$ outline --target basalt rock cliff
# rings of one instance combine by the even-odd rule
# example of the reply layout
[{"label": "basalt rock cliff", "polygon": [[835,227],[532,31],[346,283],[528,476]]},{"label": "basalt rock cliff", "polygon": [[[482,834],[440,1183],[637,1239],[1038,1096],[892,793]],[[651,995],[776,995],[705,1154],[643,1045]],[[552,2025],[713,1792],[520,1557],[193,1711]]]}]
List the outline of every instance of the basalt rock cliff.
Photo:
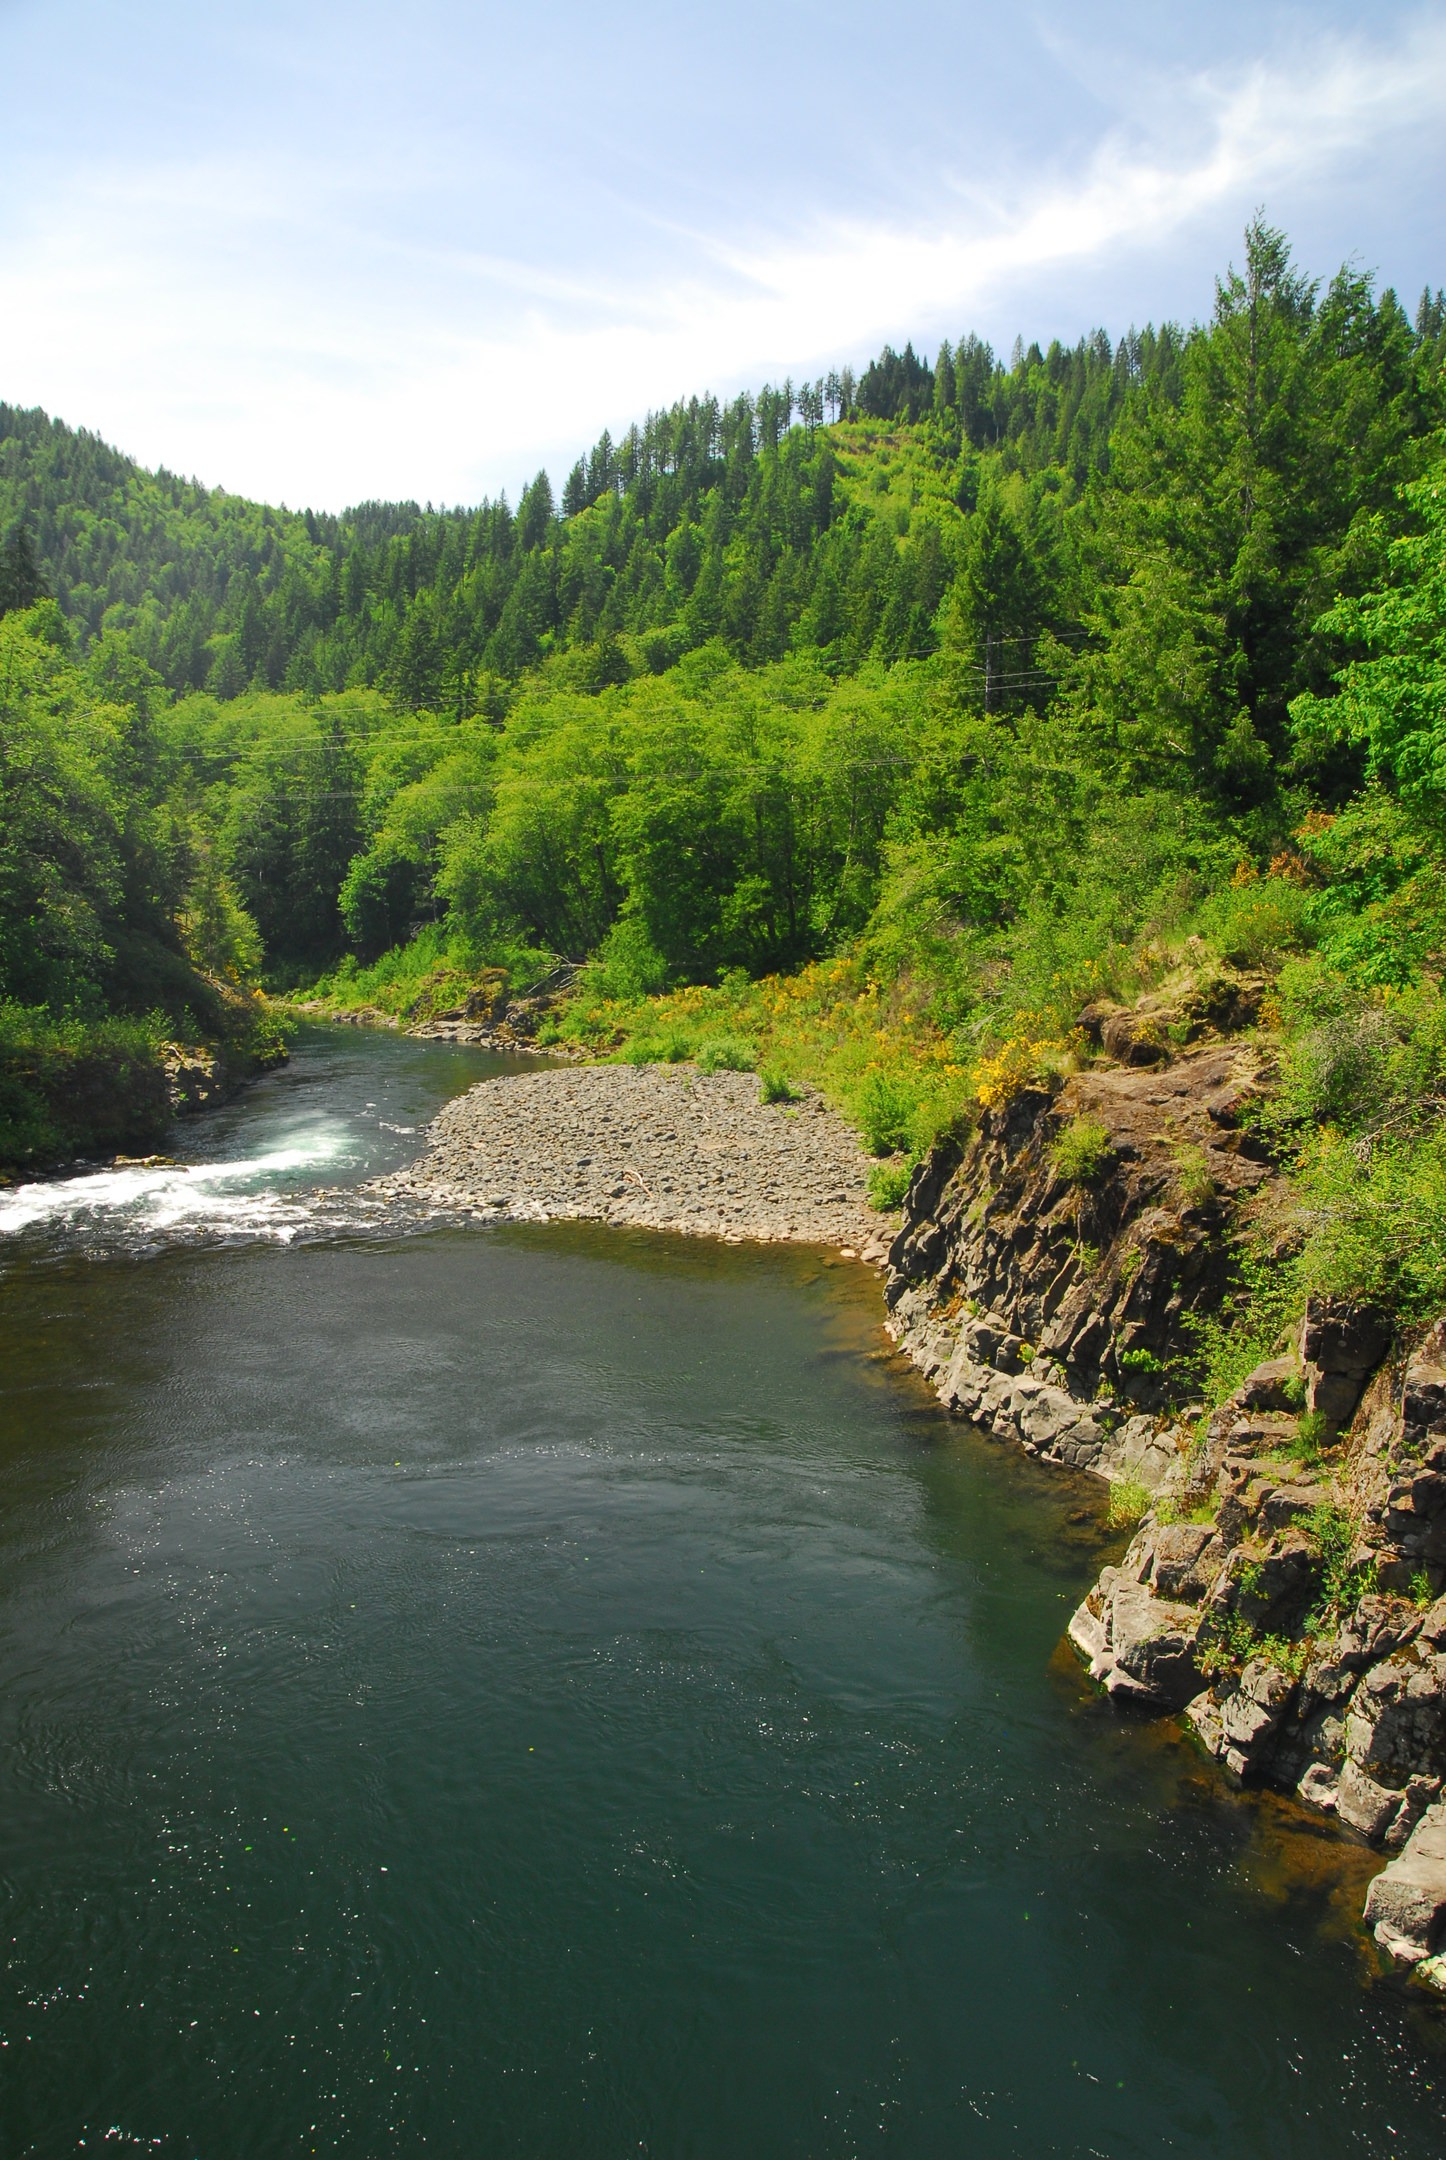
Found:
[{"label": "basalt rock cliff", "polygon": [[[1226,1403],[1209,1411],[1177,1377],[1192,1368],[1192,1318],[1218,1307],[1230,1279],[1230,1231],[1244,1208],[1268,1202],[1273,1169],[1249,1113],[1270,1082],[1260,1051],[1230,1028],[1250,1012],[1244,997],[1184,1046],[1148,1009],[1084,1014],[1100,1056],[1061,1084],[1025,1089],[984,1115],[968,1139],[941,1144],[915,1174],[889,1260],[890,1329],[951,1409],[1043,1461],[1090,1471],[1127,1487],[1145,1513],[1120,1564],[1105,1568],[1071,1623],[1070,1636],[1094,1678],[1122,1706],[1183,1717],[1231,1776],[1284,1788],[1395,1856],[1372,1886],[1365,1916],[1385,1950],[1446,1989],[1446,1322],[1400,1337],[1378,1312],[1319,1300]],[[1089,1134],[1088,1174],[1073,1160],[1061,1136]]]}]

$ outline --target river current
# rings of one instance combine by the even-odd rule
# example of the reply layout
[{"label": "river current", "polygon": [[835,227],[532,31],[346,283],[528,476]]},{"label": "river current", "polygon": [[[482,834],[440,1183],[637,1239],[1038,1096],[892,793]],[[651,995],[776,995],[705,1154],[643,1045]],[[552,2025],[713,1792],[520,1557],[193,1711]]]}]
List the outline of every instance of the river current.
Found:
[{"label": "river current", "polygon": [[393,1037],[314,1031],[288,1066],[176,1142],[186,1167],[109,1171],[0,1194],[0,2149],[10,2160],[110,2147],[207,2160],[315,2153],[728,2160],[800,2156],[1440,2156],[1446,2071],[1440,2022],[1381,1979],[1348,1922],[1374,1863],[1280,1802],[1233,1798],[1172,1732],[1122,1723],[1089,1695],[1058,1643],[1070,1609],[1107,1553],[1094,1488],[1046,1474],[950,1422],[886,1348],[877,1278],[804,1249],[742,1248],[566,1225],[419,1228],[368,1206],[352,1188],[407,1158],[439,1103],[501,1060]]}]

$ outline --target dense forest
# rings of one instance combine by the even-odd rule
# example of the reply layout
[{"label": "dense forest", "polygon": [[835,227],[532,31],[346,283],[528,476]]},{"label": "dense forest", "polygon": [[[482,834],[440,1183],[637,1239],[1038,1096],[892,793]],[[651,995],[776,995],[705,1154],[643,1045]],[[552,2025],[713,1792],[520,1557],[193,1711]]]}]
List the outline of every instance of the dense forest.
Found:
[{"label": "dense forest", "polygon": [[[744,663],[776,658],[804,641],[845,665],[934,649],[934,618],[949,567],[934,537],[948,510],[973,511],[984,470],[1038,479],[1038,492],[1078,494],[1108,463],[1111,428],[1132,388],[1147,384],[1178,398],[1180,335],[1168,329],[1112,344],[1102,332],[1072,350],[1018,351],[1007,369],[975,338],[942,347],[934,367],[888,350],[862,374],[742,396],[726,407],[708,397],[650,416],[615,445],[606,433],[568,477],[559,506],[545,472],[525,488],[514,511],[503,499],[465,512],[368,503],[337,518],[279,512],[135,466],[92,436],[0,404],[0,528],[26,534],[45,587],[84,637],[119,631],[174,694],[198,689],[227,700],[249,689],[315,693],[379,686],[400,703],[465,716],[553,653],[580,649],[576,679],[590,689],[643,665],[655,672],[716,636]],[[876,455],[880,422],[921,434],[921,469],[893,474]],[[898,547],[923,502],[915,545]],[[641,641],[624,659],[614,648],[620,634]]]},{"label": "dense forest", "polygon": [[257,1027],[252,983],[419,1014],[457,999],[488,969],[523,987],[561,959],[586,963],[568,1025],[601,1050],[712,1011],[712,1025],[834,1043],[836,1087],[881,1147],[916,1148],[967,1100],[984,1068],[1064,1038],[1085,997],[1142,983],[1194,950],[1279,973],[1287,1035],[1359,1015],[1422,1064],[1418,1100],[1438,1084],[1425,1049],[1446,928],[1446,298],[1428,291],[1413,314],[1354,269],[1319,284],[1296,269],[1282,235],[1257,222],[1204,322],[997,355],[975,338],[735,400],[692,399],[595,445],[565,479],[466,511],[368,503],[337,517],[274,510],[136,466],[89,434],[0,405],[0,1045],[6,1156],[41,1160],[69,1137],[46,1076],[116,1029],[133,1048]]}]

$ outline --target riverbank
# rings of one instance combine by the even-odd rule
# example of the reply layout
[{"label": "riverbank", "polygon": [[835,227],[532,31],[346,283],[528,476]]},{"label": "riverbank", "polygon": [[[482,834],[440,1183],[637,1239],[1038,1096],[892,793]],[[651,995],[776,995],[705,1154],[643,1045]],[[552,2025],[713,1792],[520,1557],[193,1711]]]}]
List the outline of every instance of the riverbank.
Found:
[{"label": "riverbank", "polygon": [[1446,1986],[1446,1317],[1430,1325],[1357,1296],[1312,1292],[1233,1332],[1221,1328],[1247,1226],[1274,1225],[1278,1266],[1291,1257],[1292,1199],[1254,1116],[1273,1083],[1260,1042],[1236,1035],[1180,1049],[1133,1034],[1133,1015],[1106,1015],[1101,1032],[1117,1053],[1059,1083],[1022,1087],[928,1157],[913,1179],[889,1262],[890,1331],[948,1408],[1040,1460],[1111,1480],[1111,1520],[1140,1526],[1119,1564],[1105,1568],[1072,1619],[1069,1636],[1098,1685],[1123,1709],[1178,1716],[1234,1782],[1270,1785],[1336,1820],[1390,1860],[1373,1882],[1363,1918],[1383,1950],[1437,1990]]},{"label": "riverbank", "polygon": [[1257,1041],[1217,1030],[1176,1051],[1105,1019],[1094,1063],[1055,1084],[1020,1088],[929,1154],[912,1180],[901,1222],[867,1208],[867,1160],[852,1129],[815,1091],[770,1103],[756,1074],[666,1064],[578,1066],[488,1079],[443,1108],[421,1159],[370,1188],[413,1207],[498,1220],[583,1220],[722,1239],[822,1243],[885,1269],[890,1332],[948,1408],[1039,1460],[1110,1481],[1110,1520],[1141,1525],[1121,1564],[1105,1569],[1074,1617],[1069,1636],[1113,1701],[1145,1714],[1179,1715],[1232,1777],[1281,1787],[1378,1848],[1391,1863],[1373,1886],[1365,1918],[1385,1950],[1440,1987],[1446,1880],[1446,1329],[1421,1346],[1367,1311],[1312,1303],[1297,1337],[1240,1381],[1221,1408],[1199,1363],[1197,1324],[1217,1312],[1230,1280],[1232,1236],[1247,1211],[1270,1205],[1277,1175],[1251,1117],[1270,1081]]},{"label": "riverbank", "polygon": [[447,1106],[430,1127],[428,1150],[417,1162],[372,1188],[386,1197],[513,1220],[587,1219],[738,1241],[818,1243],[881,1264],[893,1226],[867,1206],[867,1159],[845,1121],[810,1089],[791,1101],[765,1102],[757,1075],[726,1071],[706,1074],[684,1066],[596,1066],[542,1071],[484,1081]]}]

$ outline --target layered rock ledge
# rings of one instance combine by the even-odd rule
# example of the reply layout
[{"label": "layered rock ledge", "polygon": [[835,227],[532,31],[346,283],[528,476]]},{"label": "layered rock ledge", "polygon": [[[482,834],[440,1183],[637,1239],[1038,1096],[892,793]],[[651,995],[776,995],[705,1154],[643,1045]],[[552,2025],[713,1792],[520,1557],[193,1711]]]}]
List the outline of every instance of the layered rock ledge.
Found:
[{"label": "layered rock ledge", "polygon": [[387,1197],[498,1220],[589,1220],[740,1241],[796,1241],[831,1245],[850,1255],[882,1260],[889,1233],[867,1203],[867,1163],[852,1132],[815,1092],[803,1090],[793,1103],[764,1103],[756,1075],[736,1072],[701,1073],[690,1067],[597,1065],[506,1076],[482,1082],[446,1106],[428,1130],[428,1149],[416,1163],[370,1188]]},{"label": "layered rock ledge", "polygon": [[[1183,1718],[1230,1776],[1287,1790],[1395,1858],[1375,1882],[1365,1917],[1384,1950],[1446,1989],[1446,1321],[1399,1335],[1383,1314],[1331,1300],[1313,1302],[1293,1335],[1209,1416],[1178,1379],[1192,1368],[1192,1322],[1217,1306],[1228,1279],[1231,1231],[1274,1176],[1248,1114],[1266,1079],[1251,1044],[1228,1035],[1182,1047],[1149,1014],[1109,1012],[1094,1033],[1105,1058],[1057,1086],[1024,1089],[919,1167],[888,1262],[890,1329],[948,1407],[1040,1459],[1128,1484],[1140,1527],[1118,1565],[1105,1568],[1070,1624],[1070,1637],[1094,1679],[1122,1708]],[[1072,1128],[1090,1147],[1060,1145]]]}]

